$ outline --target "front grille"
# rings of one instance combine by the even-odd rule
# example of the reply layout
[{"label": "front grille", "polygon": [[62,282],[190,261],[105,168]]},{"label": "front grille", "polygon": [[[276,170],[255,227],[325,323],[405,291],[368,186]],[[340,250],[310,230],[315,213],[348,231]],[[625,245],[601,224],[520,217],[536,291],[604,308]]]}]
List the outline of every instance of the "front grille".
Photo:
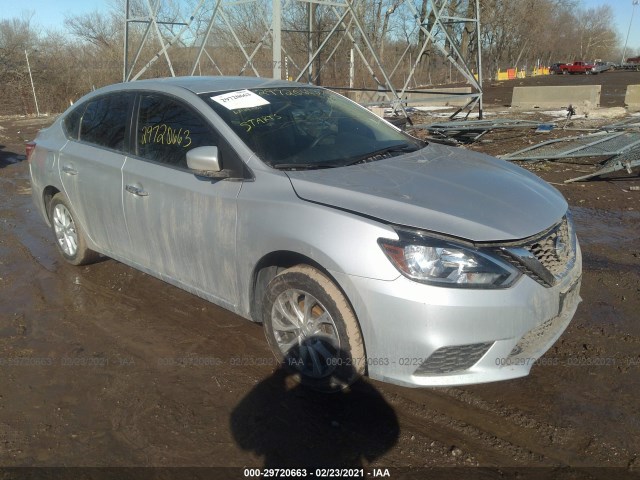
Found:
[{"label": "front grille", "polygon": [[494,343],[492,342],[481,343],[455,346],[449,346],[438,349],[417,368],[413,375],[421,376],[450,373],[466,370],[478,362]]},{"label": "front grille", "polygon": [[544,237],[530,245],[525,245],[524,248],[534,255],[543,266],[556,277],[562,276],[567,269],[568,264],[575,254],[572,247],[572,240],[570,237],[567,219],[565,216],[559,226],[550,232]]},{"label": "front grille", "polygon": [[548,287],[555,285],[562,279],[573,266],[576,256],[576,239],[573,230],[570,217],[567,215],[554,227],[540,236],[524,241],[518,245],[505,246],[499,249],[500,256],[542,285]]}]

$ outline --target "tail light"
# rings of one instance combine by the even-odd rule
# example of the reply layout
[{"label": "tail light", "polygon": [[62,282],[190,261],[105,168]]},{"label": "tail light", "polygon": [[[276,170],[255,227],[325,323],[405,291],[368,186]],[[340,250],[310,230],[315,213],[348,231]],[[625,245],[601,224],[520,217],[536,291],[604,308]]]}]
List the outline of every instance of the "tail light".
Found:
[{"label": "tail light", "polygon": [[35,141],[30,141],[25,144],[26,157],[27,161],[30,161],[31,156],[33,152],[35,149],[36,145]]}]

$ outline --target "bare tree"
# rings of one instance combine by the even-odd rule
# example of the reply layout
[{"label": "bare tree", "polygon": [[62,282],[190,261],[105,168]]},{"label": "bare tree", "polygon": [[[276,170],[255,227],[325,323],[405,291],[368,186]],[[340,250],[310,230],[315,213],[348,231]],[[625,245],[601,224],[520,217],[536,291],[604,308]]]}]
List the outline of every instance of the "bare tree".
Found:
[{"label": "bare tree", "polygon": [[21,17],[0,21],[0,67],[3,72],[3,79],[0,83],[0,97],[3,110],[7,112],[17,112],[25,114],[35,112],[35,108],[30,81],[27,69],[26,57],[28,50],[33,54],[38,48],[38,35],[32,25],[33,12],[24,12]]},{"label": "bare tree", "polygon": [[579,37],[579,55],[580,59],[592,59],[606,56],[608,52],[612,50],[619,41],[617,34],[613,29],[614,21],[613,8],[609,5],[603,5],[596,8],[592,8],[579,12],[576,19],[580,30]]},{"label": "bare tree", "polygon": [[[362,32],[355,28],[355,21],[348,16],[338,24],[337,6],[288,1],[282,17],[284,56],[288,74],[295,78],[308,62],[309,54],[325,43],[321,54],[314,60],[312,80],[329,85],[345,85],[349,75],[349,51],[355,46],[364,55],[379,79],[381,74],[365,44],[363,34],[373,44],[386,72],[393,73],[394,82],[405,81],[418,56],[423,55],[412,85],[442,83],[449,80],[449,56],[456,48],[463,60],[470,61],[476,53],[477,40],[474,22],[459,19],[475,17],[475,0],[350,0]],[[34,82],[43,111],[60,111],[91,89],[120,81],[123,61],[124,23],[124,0],[109,0],[110,11],[70,16],[65,21],[66,33],[46,32],[32,24],[33,13],[0,21],[0,64],[4,78],[0,85],[0,107],[7,113],[33,113],[34,105],[25,59],[25,50],[29,52]],[[483,65],[490,77],[498,68],[519,67],[563,61],[617,58],[621,50],[613,26],[613,14],[610,5],[585,10],[577,0],[481,0]],[[156,16],[160,20],[183,23],[179,25],[130,24],[131,54],[135,53],[146,31],[149,36],[140,53],[139,67],[153,58],[161,59],[145,69],[144,76],[166,76],[169,72],[160,52],[166,49],[176,75],[189,74],[212,16],[215,3],[196,0],[130,0],[130,14],[140,17]],[[271,5],[270,0],[260,0],[254,3],[234,2],[221,4],[197,72],[204,74],[242,74],[269,76],[272,70]],[[375,88],[372,72],[360,61],[359,52],[356,56],[355,86]],[[453,19],[441,28],[436,27],[434,8]],[[422,52],[427,36],[425,29],[443,46],[444,52],[431,44]],[[169,41],[185,28],[184,23],[190,23],[180,41]],[[78,75],[78,65],[82,65],[82,75]]]}]

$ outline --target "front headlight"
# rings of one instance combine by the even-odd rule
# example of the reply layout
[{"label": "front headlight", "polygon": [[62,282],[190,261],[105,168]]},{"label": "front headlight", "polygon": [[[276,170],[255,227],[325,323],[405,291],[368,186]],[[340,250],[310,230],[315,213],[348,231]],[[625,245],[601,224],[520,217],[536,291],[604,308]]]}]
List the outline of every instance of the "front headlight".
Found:
[{"label": "front headlight", "polygon": [[468,288],[508,288],[519,278],[520,272],[512,266],[487,251],[461,245],[451,241],[417,235],[406,235],[399,231],[400,240],[379,239],[379,245],[393,264],[402,274],[415,281],[441,286]]}]

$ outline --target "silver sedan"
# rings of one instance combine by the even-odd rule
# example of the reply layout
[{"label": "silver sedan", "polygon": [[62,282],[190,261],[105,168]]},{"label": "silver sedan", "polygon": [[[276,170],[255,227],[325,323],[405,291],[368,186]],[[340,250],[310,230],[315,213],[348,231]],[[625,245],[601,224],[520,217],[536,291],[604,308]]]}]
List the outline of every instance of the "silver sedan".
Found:
[{"label": "silver sedan", "polygon": [[267,340],[275,355],[304,382],[322,390],[341,389],[363,374],[384,381],[410,386],[469,384],[522,377],[566,329],[580,301],[581,255],[566,202],[559,192],[528,171],[489,156],[415,139],[344,97],[319,87],[257,78],[194,77],[139,81],[102,88],[84,97],[37,136],[30,155],[33,200],[55,236],[61,255],[73,265],[86,264],[105,254],[264,325]]}]

